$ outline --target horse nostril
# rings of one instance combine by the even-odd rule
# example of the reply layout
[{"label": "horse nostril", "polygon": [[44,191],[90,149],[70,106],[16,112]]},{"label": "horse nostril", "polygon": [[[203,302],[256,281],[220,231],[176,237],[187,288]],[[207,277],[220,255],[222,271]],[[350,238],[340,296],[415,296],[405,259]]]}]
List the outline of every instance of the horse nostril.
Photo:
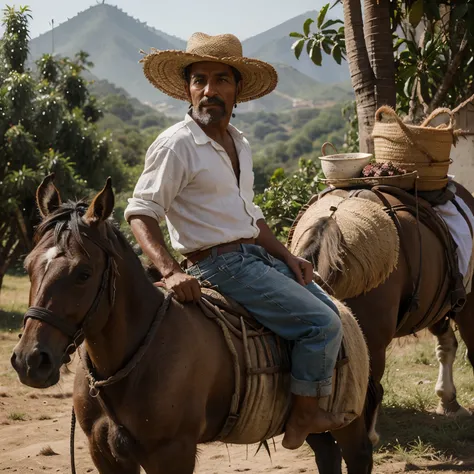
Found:
[{"label": "horse nostril", "polygon": [[17,356],[15,352],[13,352],[10,360],[11,364],[14,369],[16,369],[16,362]]},{"label": "horse nostril", "polygon": [[45,352],[40,352],[40,358],[39,369],[45,372],[49,372],[52,366],[52,362],[49,353]]},{"label": "horse nostril", "polygon": [[39,375],[46,375],[50,373],[52,368],[52,358],[48,352],[37,350],[39,349],[35,349],[27,356],[26,360],[29,370]]}]

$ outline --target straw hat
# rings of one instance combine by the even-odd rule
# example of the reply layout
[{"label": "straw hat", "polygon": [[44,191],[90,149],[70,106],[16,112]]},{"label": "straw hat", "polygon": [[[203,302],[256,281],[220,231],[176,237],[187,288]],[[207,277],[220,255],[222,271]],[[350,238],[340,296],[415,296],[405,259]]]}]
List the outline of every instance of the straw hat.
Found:
[{"label": "straw hat", "polygon": [[184,70],[188,65],[198,62],[207,61],[223,63],[233,67],[239,71],[242,76],[243,88],[236,102],[244,102],[259,98],[272,92],[277,84],[278,78],[275,69],[269,64],[260,60],[243,57],[242,45],[238,38],[230,34],[212,36],[199,32],[192,35],[188,41],[186,51],[176,50],[160,50],[152,49],[151,53],[141,59],[147,79],[157,88],[166,94],[177,99],[188,101],[186,93],[186,82],[184,76]]}]

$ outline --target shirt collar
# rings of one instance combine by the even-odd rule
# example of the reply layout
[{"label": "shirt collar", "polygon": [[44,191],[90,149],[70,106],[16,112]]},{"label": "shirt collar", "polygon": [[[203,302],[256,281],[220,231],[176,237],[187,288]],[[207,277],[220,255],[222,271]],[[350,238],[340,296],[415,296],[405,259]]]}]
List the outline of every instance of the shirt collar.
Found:
[{"label": "shirt collar", "polygon": [[[185,118],[185,123],[193,137],[194,140],[197,145],[203,145],[209,143],[213,141],[202,129],[195,121],[190,114],[191,113],[186,113]],[[243,138],[243,133],[235,127],[229,123],[228,128],[229,132],[235,140],[241,141]]]}]

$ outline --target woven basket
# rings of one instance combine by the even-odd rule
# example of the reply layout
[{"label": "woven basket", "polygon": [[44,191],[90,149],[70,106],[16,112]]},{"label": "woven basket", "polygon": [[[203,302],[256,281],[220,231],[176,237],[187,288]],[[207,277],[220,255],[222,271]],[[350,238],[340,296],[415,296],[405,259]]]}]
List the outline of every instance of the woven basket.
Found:
[{"label": "woven basket", "polygon": [[443,189],[447,186],[448,182],[448,177],[443,178],[438,178],[434,179],[430,178],[425,178],[422,180],[419,179],[417,183],[417,191],[433,191]]},{"label": "woven basket", "polygon": [[[453,116],[450,110],[445,108],[436,109],[420,126],[405,124],[391,107],[383,106],[376,111],[373,133],[375,156],[375,162],[386,162],[391,161],[395,164],[408,170],[418,172],[417,188],[425,190],[434,190],[444,187],[450,163],[450,156],[451,148],[454,142]],[[449,118],[448,123],[442,124],[437,127],[430,127],[429,123],[436,117],[443,114]]]}]

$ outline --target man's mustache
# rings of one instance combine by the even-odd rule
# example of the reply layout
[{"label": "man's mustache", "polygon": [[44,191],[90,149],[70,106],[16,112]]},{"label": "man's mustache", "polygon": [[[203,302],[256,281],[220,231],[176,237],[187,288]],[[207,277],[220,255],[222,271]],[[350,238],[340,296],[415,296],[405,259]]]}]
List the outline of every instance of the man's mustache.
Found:
[{"label": "man's mustache", "polygon": [[217,97],[212,97],[210,98],[202,99],[199,104],[199,107],[203,107],[209,105],[218,105],[224,108],[225,108],[225,105],[224,101],[223,101]]}]

